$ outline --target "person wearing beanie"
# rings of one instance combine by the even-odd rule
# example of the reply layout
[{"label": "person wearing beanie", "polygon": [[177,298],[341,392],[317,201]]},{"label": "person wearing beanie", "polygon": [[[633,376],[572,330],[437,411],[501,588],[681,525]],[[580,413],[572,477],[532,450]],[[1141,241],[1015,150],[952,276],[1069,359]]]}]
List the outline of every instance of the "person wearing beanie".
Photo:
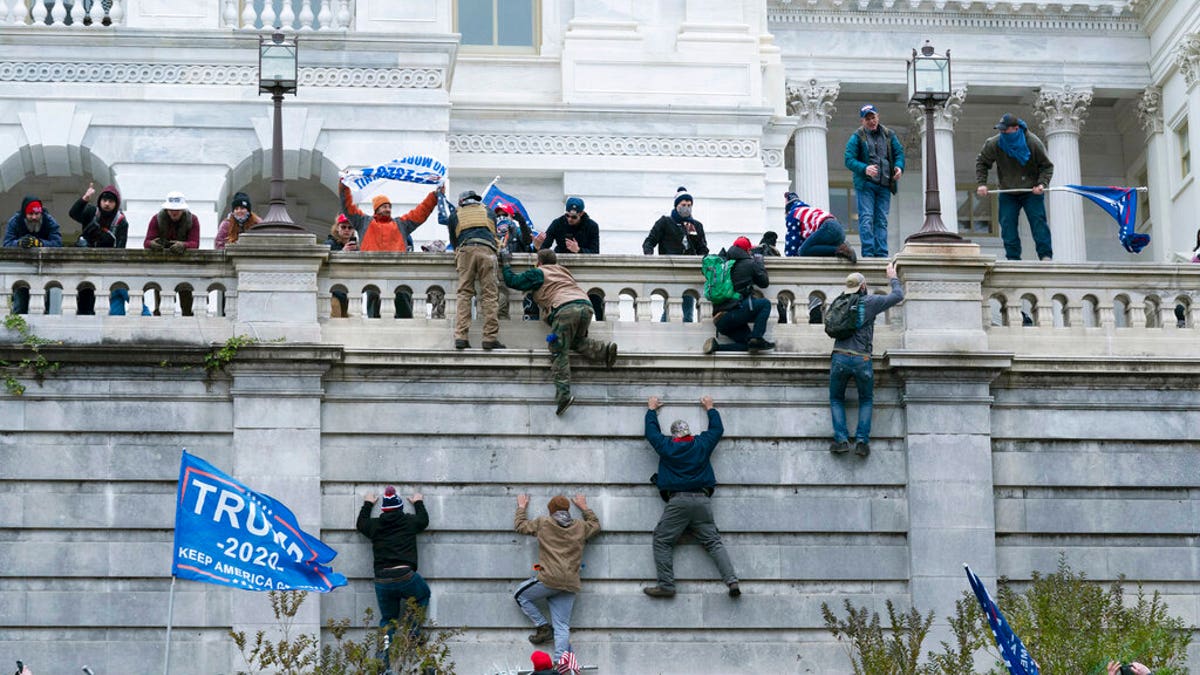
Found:
[{"label": "person wearing beanie", "polygon": [[[576,494],[574,500],[582,515],[583,521],[571,517],[569,501],[562,495],[555,496],[548,503],[548,515],[531,520],[527,516],[529,495],[518,495],[514,524],[516,533],[537,537],[538,555],[534,576],[521,584],[513,594],[522,612],[534,623],[535,631],[528,639],[534,644],[542,644],[554,640],[554,663],[566,652],[570,651],[570,623],[575,597],[581,587],[580,571],[585,542],[601,530],[600,521],[589,507],[584,494]],[[547,620],[536,603],[545,600],[551,619]]]},{"label": "person wearing beanie", "polygon": [[861,125],[848,139],[844,153],[844,165],[852,174],[857,201],[858,223],[863,257],[888,257],[888,217],[892,196],[897,192],[898,182],[905,167],[905,157],[903,147],[895,132],[881,124],[878,112],[874,105],[866,104],[859,109]]},{"label": "person wearing beanie", "polygon": [[790,257],[840,257],[854,264],[858,258],[846,241],[844,226],[828,211],[807,205],[793,192],[787,192],[785,196],[786,237],[785,242],[785,254]]},{"label": "person wearing beanie", "polygon": [[[673,207],[670,213],[662,216],[654,223],[642,246],[644,255],[652,255],[657,247],[658,255],[696,255],[703,256],[709,253],[703,224],[692,217],[693,198],[686,188],[681,186],[676,191]],[[684,293],[682,298],[683,322],[693,322],[696,297]],[[666,322],[668,314],[665,304],[661,321]]]},{"label": "person wearing beanie", "polygon": [[733,262],[729,274],[736,297],[713,306],[713,319],[718,336],[725,335],[731,342],[721,343],[715,336],[705,341],[703,350],[706,355],[721,351],[737,351],[754,353],[775,349],[775,344],[765,339],[766,326],[770,315],[771,302],[761,297],[755,297],[754,288],[768,288],[769,278],[761,255],[751,256],[751,241],[745,237],[738,237],[730,248],[722,252],[722,256]]},{"label": "person wearing beanie", "polygon": [[533,669],[531,675],[559,675],[559,671],[555,668],[554,663],[550,655],[545,652],[540,651],[534,651],[531,655],[531,661]]},{"label": "person wearing beanie", "polygon": [[94,183],[90,183],[84,194],[72,206],[69,211],[69,216],[83,227],[81,235],[82,242],[89,248],[126,248],[128,225],[125,215],[120,210],[121,196],[115,185],[107,185],[100,191],[96,205],[89,204],[90,200],[96,194]]},{"label": "person wearing beanie", "polygon": [[[61,236],[58,223],[44,208],[43,202],[38,198],[26,195],[23,199],[20,207],[7,223],[3,244],[4,247],[29,249],[47,247],[61,247]],[[30,291],[28,286],[20,286],[13,289],[11,310],[13,314],[28,314]]]},{"label": "person wearing beanie", "polygon": [[782,254],[777,247],[778,239],[778,234],[774,231],[767,231],[762,237],[758,245],[751,249],[751,253],[761,255],[765,257],[780,257]]},{"label": "person wearing beanie", "polygon": [[668,438],[661,431],[657,414],[663,403],[656,395],[649,398],[645,421],[645,438],[659,456],[657,473],[651,479],[657,486],[666,505],[653,534],[653,555],[656,568],[657,585],[643,588],[645,594],[654,598],[672,598],[676,593],[673,570],[673,547],[680,536],[689,529],[716,564],[730,597],[736,598],[741,595],[739,582],[714,520],[711,499],[717,483],[710,459],[723,434],[722,420],[710,396],[705,395],[699,400],[708,417],[708,429],[698,436],[693,436],[686,421],[678,420],[671,425],[672,437]]},{"label": "person wearing beanie", "polygon": [[977,196],[985,199],[988,195],[987,179],[991,168],[995,164],[1000,189],[1023,191],[998,195],[998,213],[1002,239],[1007,260],[1020,260],[1022,251],[1019,229],[1019,214],[1024,209],[1039,260],[1052,260],[1053,255],[1051,231],[1047,223],[1044,191],[1052,179],[1054,166],[1041,139],[1029,130],[1025,121],[1011,113],[1005,113],[993,128],[999,132],[986,140],[976,158]]},{"label": "person wearing beanie", "polygon": [[499,253],[503,277],[507,287],[531,293],[539,308],[539,313],[551,327],[551,332],[547,337],[547,345],[552,357],[552,370],[556,394],[556,414],[561,415],[574,403],[571,388],[570,351],[578,351],[591,361],[604,364],[606,368],[612,369],[617,357],[618,349],[616,342],[608,343],[587,337],[593,314],[590,298],[577,283],[567,268],[558,264],[557,254],[549,249],[540,249],[537,254],[537,266],[516,275],[511,268],[512,254],[506,250]]},{"label": "person wearing beanie", "polygon": [[231,201],[231,211],[219,225],[214,244],[215,249],[220,250],[224,249],[227,244],[235,244],[241,235],[262,221],[259,217],[251,212],[252,205],[249,196],[243,192],[237,192]]},{"label": "person wearing beanie", "polygon": [[[551,248],[557,254],[571,253],[578,254],[600,254],[600,241],[598,224],[585,210],[585,201],[577,196],[570,196],[565,203],[565,213],[552,221],[545,231],[533,239],[534,247],[539,250]],[[588,296],[593,306],[593,314],[597,321],[604,321],[604,298],[600,295],[594,294]]]},{"label": "person wearing beanie", "polygon": [[[379,627],[387,627],[384,660],[386,670],[389,661],[387,652],[396,628],[401,627],[415,637],[420,631],[420,624],[416,617],[408,618],[408,600],[412,597],[421,608],[427,608],[431,595],[430,587],[418,572],[418,551],[416,535],[426,529],[429,523],[429,517],[421,493],[415,493],[409,498],[414,510],[413,514],[404,513],[402,501],[394,486],[386,486],[382,500],[373,492],[365,494],[356,522],[356,529],[371,541],[373,554],[374,586],[380,613]],[[380,501],[380,517],[372,517],[373,507]]]},{"label": "person wearing beanie", "polygon": [[847,275],[845,294],[857,294],[862,308],[862,323],[848,338],[835,339],[831,361],[829,395],[834,438],[829,451],[842,455],[850,450],[849,438],[845,407],[845,391],[850,378],[854,379],[858,395],[858,418],[855,449],[857,455],[865,457],[871,452],[869,444],[873,406],[873,369],[872,358],[874,325],[876,318],[886,310],[903,300],[904,295],[893,263],[889,263],[885,271],[892,290],[887,296],[870,294],[865,277],[858,272]]},{"label": "person wearing beanie", "polygon": [[457,350],[470,348],[468,336],[471,323],[471,306],[478,286],[479,312],[483,322],[482,346],[484,350],[506,349],[499,339],[499,308],[498,277],[496,256],[499,246],[495,214],[483,204],[481,198],[473,189],[460,193],[457,208],[444,197],[444,185],[438,188],[439,222],[447,227],[450,242],[454,245],[456,269],[458,276],[454,345]]}]

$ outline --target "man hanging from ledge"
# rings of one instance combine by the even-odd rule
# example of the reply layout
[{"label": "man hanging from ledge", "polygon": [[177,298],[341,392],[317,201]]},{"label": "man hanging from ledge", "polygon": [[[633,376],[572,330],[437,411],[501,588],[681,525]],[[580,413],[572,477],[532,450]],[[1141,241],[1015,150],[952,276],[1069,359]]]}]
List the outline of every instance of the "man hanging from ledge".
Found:
[{"label": "man hanging from ledge", "polygon": [[659,455],[658,471],[651,479],[658,487],[666,506],[653,534],[653,550],[658,584],[643,589],[644,593],[654,598],[672,598],[676,594],[673,570],[673,547],[681,535],[689,528],[715,562],[730,597],[737,598],[741,593],[738,579],[714,521],[711,498],[717,484],[710,458],[723,434],[721,417],[710,396],[705,395],[699,400],[708,415],[708,429],[699,436],[693,436],[686,421],[677,419],[671,426],[672,438],[661,433],[657,411],[663,405],[658,397],[650,396],[645,420],[645,438]]},{"label": "man hanging from ledge", "polygon": [[616,361],[618,348],[616,343],[607,343],[589,338],[588,329],[593,317],[592,305],[586,293],[575,281],[569,270],[557,263],[557,256],[552,249],[540,249],[537,254],[537,267],[517,275],[510,269],[512,254],[506,250],[500,253],[504,279],[507,286],[522,291],[531,291],[544,319],[553,328],[546,340],[553,359],[552,368],[556,392],[556,415],[561,415],[575,402],[570,389],[571,381],[569,354],[572,350],[578,351],[591,361],[604,363],[610,369]]}]

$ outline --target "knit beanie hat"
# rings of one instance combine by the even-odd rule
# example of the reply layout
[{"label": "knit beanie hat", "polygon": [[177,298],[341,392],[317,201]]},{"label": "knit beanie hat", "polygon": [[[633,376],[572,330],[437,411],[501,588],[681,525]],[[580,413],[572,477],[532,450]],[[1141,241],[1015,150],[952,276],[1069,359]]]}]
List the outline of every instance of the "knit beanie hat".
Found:
[{"label": "knit beanie hat", "polygon": [[539,650],[532,653],[530,658],[535,671],[553,669],[554,665],[551,656],[547,653]]},{"label": "knit beanie hat", "polygon": [[798,194],[789,190],[788,192],[785,192],[785,205],[791,205],[792,203],[800,200]]},{"label": "knit beanie hat", "polygon": [[576,196],[572,196],[567,199],[565,205],[565,210],[570,211],[575,210],[583,213],[585,206],[584,200]]},{"label": "knit beanie hat", "polygon": [[736,238],[732,245],[736,247],[740,248],[748,252],[752,249],[752,244],[750,240],[746,237],[743,236]]},{"label": "knit beanie hat", "polygon": [[234,196],[231,203],[231,208],[243,207],[249,210],[252,208],[249,196],[243,192],[237,192]]},{"label": "knit beanie hat", "polygon": [[385,204],[391,204],[390,200],[387,196],[383,195],[376,195],[372,200],[373,211],[378,211],[381,206]]},{"label": "knit beanie hat", "polygon": [[41,213],[43,209],[42,201],[36,200],[31,200],[26,206],[24,210],[24,214],[28,215],[36,213]]},{"label": "knit beanie hat", "polygon": [[548,504],[548,511],[552,514],[559,511],[569,511],[570,507],[570,503],[565,496],[557,495],[551,499]]},{"label": "knit beanie hat", "polygon": [[677,190],[674,200],[674,206],[678,206],[681,201],[686,200],[694,203],[694,199],[689,193],[686,187],[680,186]]},{"label": "knit beanie hat", "polygon": [[385,490],[381,506],[381,510],[385,512],[398,509],[402,506],[400,497],[397,494],[394,486],[387,486]]},{"label": "knit beanie hat", "polygon": [[672,435],[676,437],[686,436],[690,435],[690,428],[687,422],[683,420],[677,420],[672,423],[670,428]]},{"label": "knit beanie hat", "polygon": [[773,231],[767,231],[763,236],[760,243],[773,246],[777,243],[778,239],[778,234]]}]

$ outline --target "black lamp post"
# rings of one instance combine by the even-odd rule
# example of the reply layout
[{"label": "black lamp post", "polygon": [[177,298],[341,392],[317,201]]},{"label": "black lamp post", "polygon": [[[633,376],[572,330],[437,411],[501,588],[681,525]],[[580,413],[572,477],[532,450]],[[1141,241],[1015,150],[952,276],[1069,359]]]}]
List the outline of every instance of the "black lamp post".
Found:
[{"label": "black lamp post", "polygon": [[926,186],[925,209],[925,219],[921,230],[908,237],[906,241],[946,242],[962,241],[962,237],[955,232],[947,230],[942,219],[937,170],[936,142],[934,126],[934,112],[937,105],[948,100],[951,94],[950,54],[948,50],[944,55],[937,55],[927,39],[919,54],[914,48],[911,60],[908,64],[908,90],[910,103],[922,105],[925,113],[925,180]]},{"label": "black lamp post", "polygon": [[261,231],[291,232],[295,231],[304,232],[304,228],[294,223],[287,211],[283,175],[282,107],[283,95],[287,93],[295,94],[297,90],[298,56],[298,38],[285,36],[282,32],[276,32],[269,36],[259,35],[259,94],[271,93],[274,105],[272,160],[272,172],[269,208],[262,222],[253,229]]}]

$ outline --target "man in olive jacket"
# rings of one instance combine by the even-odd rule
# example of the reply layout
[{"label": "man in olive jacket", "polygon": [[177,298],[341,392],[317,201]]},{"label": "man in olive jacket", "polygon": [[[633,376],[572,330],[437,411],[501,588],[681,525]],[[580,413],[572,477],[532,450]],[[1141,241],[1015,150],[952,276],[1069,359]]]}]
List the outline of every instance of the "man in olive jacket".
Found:
[{"label": "man in olive jacket", "polygon": [[[549,517],[540,517],[531,521],[527,519],[528,495],[518,495],[514,524],[516,532],[537,537],[539,547],[538,562],[535,566],[537,574],[521,584],[513,595],[522,610],[536,627],[535,633],[528,638],[533,644],[542,644],[552,639],[555,645],[554,662],[558,662],[564,652],[570,651],[570,620],[576,593],[581,589],[580,570],[585,542],[601,530],[600,523],[593,511],[589,509],[584,494],[576,494],[574,502],[583,514],[583,522],[571,517],[569,501],[562,495],[555,496],[548,504]],[[545,599],[552,619],[548,623],[534,602]]]},{"label": "man in olive jacket", "polygon": [[1025,122],[1010,113],[1005,113],[995,128],[1001,132],[986,140],[976,159],[977,195],[984,198],[988,195],[987,180],[991,166],[995,163],[1000,189],[1025,189],[1029,191],[997,195],[1001,233],[1007,260],[1021,260],[1021,245],[1018,227],[1019,212],[1024,209],[1039,260],[1051,260],[1053,256],[1051,233],[1047,224],[1044,191],[1052,178],[1054,167],[1040,138],[1028,131]]}]

